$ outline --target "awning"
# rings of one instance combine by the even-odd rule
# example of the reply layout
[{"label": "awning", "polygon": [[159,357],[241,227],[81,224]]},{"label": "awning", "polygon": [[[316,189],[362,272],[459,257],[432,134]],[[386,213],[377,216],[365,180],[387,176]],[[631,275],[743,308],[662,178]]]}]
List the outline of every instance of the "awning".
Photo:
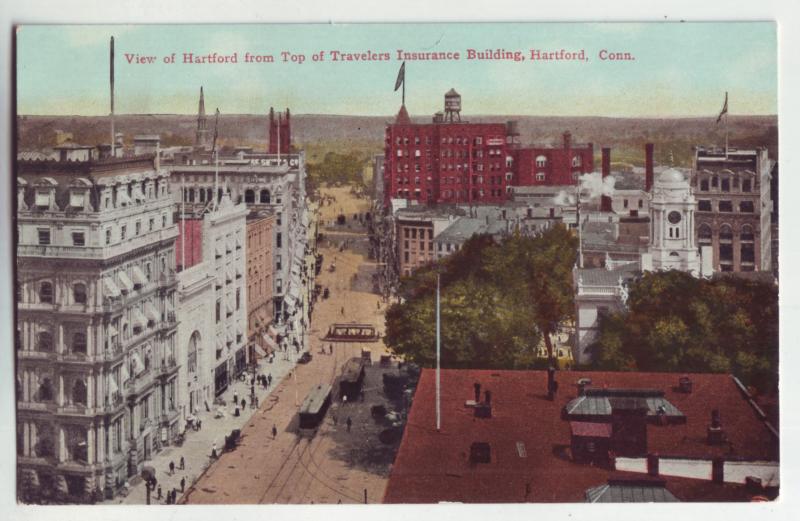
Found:
[{"label": "awning", "polygon": [[265,346],[267,346],[270,350],[275,351],[278,349],[278,346],[274,339],[268,335],[264,334],[261,335]]},{"label": "awning", "polygon": [[235,269],[236,275],[237,278],[241,278],[243,275],[243,270],[240,264],[237,264]]},{"label": "awning", "polygon": [[226,308],[227,314],[231,315],[232,313],[233,315],[234,311],[233,307],[230,302],[226,301]]},{"label": "awning", "polygon": [[158,322],[159,318],[160,318],[160,314],[156,308],[150,301],[145,304],[145,314],[148,319],[153,322]]},{"label": "awning", "polygon": [[216,241],[215,246],[215,253],[216,257],[221,257],[223,256],[223,252],[222,243],[221,241]]},{"label": "awning", "polygon": [[125,204],[131,204],[131,200],[127,192],[126,188],[121,188],[117,190],[117,201],[118,205]]},{"label": "awning", "polygon": [[237,249],[241,249],[242,247],[242,239],[240,235],[238,233],[235,240],[236,247]]},{"label": "awning", "polygon": [[234,337],[231,331],[226,331],[226,343],[230,345],[231,343],[232,345],[234,341]]},{"label": "awning", "polygon": [[121,294],[120,289],[112,279],[108,277],[103,277],[103,286],[106,296],[115,297],[119,297]]},{"label": "awning", "polygon": [[124,383],[130,379],[130,376],[128,371],[127,364],[123,363],[121,367],[121,381]]},{"label": "awning", "polygon": [[132,271],[133,277],[133,281],[135,285],[143,286],[147,284],[148,280],[146,276],[139,266],[134,266]]},{"label": "awning", "polygon": [[218,351],[222,351],[224,349],[225,345],[224,341],[220,338],[217,338],[217,343],[216,341],[217,349]]},{"label": "awning", "polygon": [[117,392],[118,392],[119,389],[116,383],[113,378],[114,377],[109,377],[108,382],[108,386],[109,390],[112,395]]},{"label": "awning", "polygon": [[37,192],[35,198],[35,206],[42,207],[50,207],[50,197],[49,193],[45,192]]},{"label": "awning", "polygon": [[138,353],[134,353],[132,358],[135,372],[137,374],[144,370],[144,365]]},{"label": "awning", "polygon": [[231,268],[227,268],[226,271],[226,282],[232,282],[234,278],[233,271]]},{"label": "awning", "polygon": [[133,284],[131,280],[128,276],[124,271],[120,271],[117,275],[122,291],[129,292],[133,290]]},{"label": "awning", "polygon": [[140,310],[137,308],[132,309],[132,323],[134,327],[138,327],[144,329],[147,324],[147,320]]},{"label": "awning", "polygon": [[229,253],[233,251],[233,242],[229,237],[226,241],[226,253]]},{"label": "awning", "polygon": [[85,194],[81,193],[72,192],[70,195],[70,200],[69,207],[84,208]]}]

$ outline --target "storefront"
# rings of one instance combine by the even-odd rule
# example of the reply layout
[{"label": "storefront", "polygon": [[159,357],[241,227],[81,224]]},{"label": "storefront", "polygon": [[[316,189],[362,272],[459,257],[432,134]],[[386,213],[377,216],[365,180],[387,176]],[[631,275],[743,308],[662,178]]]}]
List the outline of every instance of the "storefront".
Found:
[{"label": "storefront", "polygon": [[221,394],[227,389],[228,385],[228,375],[227,364],[228,363],[224,362],[215,368],[215,396],[219,396]]},{"label": "storefront", "polygon": [[247,358],[246,353],[246,347],[241,347],[236,351],[235,358],[235,373],[237,376],[246,370],[246,362]]}]

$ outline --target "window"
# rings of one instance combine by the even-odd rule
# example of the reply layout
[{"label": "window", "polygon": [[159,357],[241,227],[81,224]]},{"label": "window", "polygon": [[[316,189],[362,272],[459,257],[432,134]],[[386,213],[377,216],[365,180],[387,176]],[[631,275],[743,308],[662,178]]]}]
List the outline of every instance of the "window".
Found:
[{"label": "window", "polygon": [[625,199],[623,201],[623,206],[626,210],[628,207],[628,201],[629,200]]},{"label": "window", "polygon": [[83,283],[76,283],[73,287],[73,298],[75,303],[84,304],[87,302],[87,298],[86,287]]},{"label": "window", "polygon": [[85,236],[83,232],[73,232],[72,235],[72,241],[74,246],[84,246],[85,244]]},{"label": "window", "polygon": [[282,279],[276,279],[276,289],[278,293],[282,292]]},{"label": "window", "polygon": [[267,204],[271,203],[270,202],[270,194],[268,190],[264,189],[260,191],[260,203]]},{"label": "window", "polygon": [[126,225],[122,225],[120,229],[120,233],[121,239],[123,242],[126,238]]},{"label": "window", "polygon": [[711,181],[711,185],[713,188],[717,188],[718,186],[718,178],[717,176],[713,176]]},{"label": "window", "polygon": [[726,177],[727,178],[722,178],[721,183],[721,191],[726,192],[730,192],[730,179]]},{"label": "window", "polygon": [[282,223],[282,213],[280,212],[278,212],[276,216],[276,223],[279,227]]},{"label": "window", "polygon": [[739,211],[743,213],[753,213],[754,211],[754,206],[753,201],[741,201],[739,205]]},{"label": "window", "polygon": [[36,348],[38,351],[51,352],[53,351],[53,338],[52,334],[48,331],[43,331],[37,334],[37,341]]},{"label": "window", "polygon": [[742,182],[742,191],[745,192],[751,192],[752,190],[752,183],[750,179],[744,179]]},{"label": "window", "polygon": [[154,218],[150,218],[149,221],[149,231],[153,231],[155,226],[155,220]]},{"label": "window", "polygon": [[216,323],[219,323],[221,319],[221,301],[217,299],[216,304],[215,311]]},{"label": "window", "polygon": [[545,167],[547,163],[547,159],[545,156],[541,155],[537,157],[535,161],[537,167]]},{"label": "window", "polygon": [[698,241],[700,245],[710,245],[712,241],[712,231],[710,227],[706,224],[701,224],[698,230]]},{"label": "window", "polygon": [[135,235],[137,236],[141,234],[141,221],[136,221],[135,226]]},{"label": "window", "polygon": [[743,243],[740,245],[741,263],[755,263],[755,258],[754,243],[749,242],[747,243]]},{"label": "window", "polygon": [[410,252],[406,251],[404,253],[404,262],[408,263],[409,261],[409,253]]},{"label": "window", "polygon": [[733,212],[733,206],[731,201],[729,200],[720,200],[719,203],[719,212]]},{"label": "window", "polygon": [[105,236],[105,244],[110,246],[112,238],[112,234],[111,229],[106,229]]},{"label": "window", "polygon": [[749,225],[743,225],[741,229],[740,236],[740,241],[754,241],[754,235],[753,228]]},{"label": "window", "polygon": [[162,217],[162,228],[165,228],[167,225],[167,218],[166,214],[163,214]]},{"label": "window", "polygon": [[246,190],[245,191],[244,198],[244,202],[248,204],[256,202],[255,201],[255,194],[254,190],[250,189]]},{"label": "window", "polygon": [[238,310],[240,309],[240,304],[241,292],[240,288],[236,288],[235,305],[235,309]]},{"label": "window", "polygon": [[412,228],[411,231],[411,237],[412,239],[416,239],[417,237],[417,232],[416,228]]},{"label": "window", "polygon": [[278,232],[276,238],[276,246],[277,248],[281,248],[282,246],[282,236],[281,232]]},{"label": "window", "polygon": [[42,282],[40,286],[39,296],[41,303],[53,303],[53,287],[51,282]]},{"label": "window", "polygon": [[38,244],[43,245],[49,245],[51,242],[51,235],[49,229],[38,229]]},{"label": "window", "polygon": [[73,333],[72,348],[72,352],[86,354],[87,348],[87,338],[85,333],[79,332]]},{"label": "window", "polygon": [[728,224],[721,226],[719,234],[720,241],[727,242],[732,241],[733,237],[732,229]]},{"label": "window", "polygon": [[698,210],[701,211],[712,211],[712,204],[710,200],[699,200],[698,203]]},{"label": "window", "polygon": [[539,181],[545,181],[546,176],[545,173],[541,172],[540,172],[536,174],[536,180]]},{"label": "window", "polygon": [[281,270],[282,268],[282,259],[281,255],[277,255],[276,258],[276,268],[277,270]]}]

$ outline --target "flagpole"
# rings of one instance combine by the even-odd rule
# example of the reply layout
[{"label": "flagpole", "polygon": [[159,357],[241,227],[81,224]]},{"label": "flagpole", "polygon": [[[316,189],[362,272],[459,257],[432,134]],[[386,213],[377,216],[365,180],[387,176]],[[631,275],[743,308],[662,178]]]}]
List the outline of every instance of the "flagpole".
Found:
[{"label": "flagpole", "polygon": [[404,107],[405,103],[405,87],[406,85],[405,74],[403,74],[402,91],[402,104]]},{"label": "flagpole", "polygon": [[181,190],[182,194],[181,209],[181,226],[182,230],[181,235],[181,269],[183,272],[186,268],[185,263],[185,237],[186,233],[185,226],[185,201],[186,197],[185,184],[185,173],[182,173],[181,180]]},{"label": "flagpole", "polygon": [[440,361],[441,355],[441,347],[440,336],[441,332],[440,317],[440,274],[437,274],[436,310],[436,427],[437,431],[440,431],[441,425],[441,386],[440,382],[441,370],[441,365]]}]

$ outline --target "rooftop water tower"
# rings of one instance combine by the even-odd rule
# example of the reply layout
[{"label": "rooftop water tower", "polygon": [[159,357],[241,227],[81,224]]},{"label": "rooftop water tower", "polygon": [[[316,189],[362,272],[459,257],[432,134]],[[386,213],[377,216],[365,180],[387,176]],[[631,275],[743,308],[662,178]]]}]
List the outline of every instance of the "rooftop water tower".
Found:
[{"label": "rooftop water tower", "polygon": [[454,88],[451,88],[445,95],[445,120],[449,122],[461,121],[460,117],[461,105],[461,96],[456,92]]}]

